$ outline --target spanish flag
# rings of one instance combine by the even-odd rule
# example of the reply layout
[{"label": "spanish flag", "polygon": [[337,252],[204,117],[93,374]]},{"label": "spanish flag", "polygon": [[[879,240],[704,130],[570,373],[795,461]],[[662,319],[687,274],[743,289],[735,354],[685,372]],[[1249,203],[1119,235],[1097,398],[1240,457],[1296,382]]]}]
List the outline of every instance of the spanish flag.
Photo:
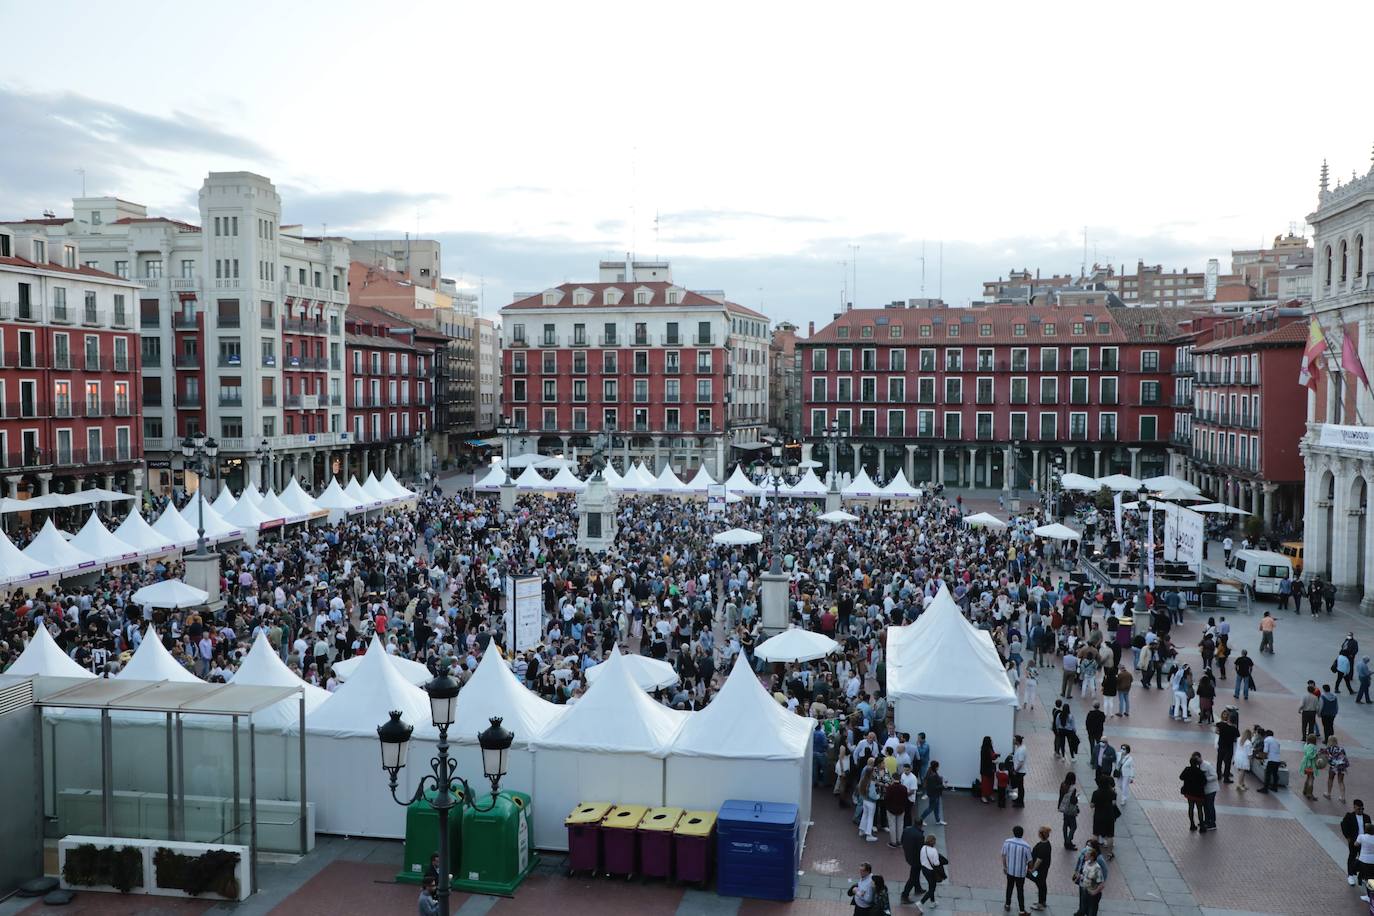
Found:
[{"label": "spanish flag", "polygon": [[1308,340],[1302,356],[1299,378],[1299,384],[1315,391],[1319,380],[1321,370],[1320,361],[1325,352],[1326,346],[1324,334],[1318,319],[1314,316],[1310,319]]}]

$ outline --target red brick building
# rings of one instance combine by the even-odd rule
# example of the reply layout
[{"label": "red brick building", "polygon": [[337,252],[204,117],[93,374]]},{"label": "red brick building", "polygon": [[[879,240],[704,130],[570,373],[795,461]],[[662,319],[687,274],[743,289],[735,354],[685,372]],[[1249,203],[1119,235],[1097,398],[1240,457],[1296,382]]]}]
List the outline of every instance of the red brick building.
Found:
[{"label": "red brick building", "polygon": [[44,220],[37,220],[31,233],[22,222],[0,227],[0,471],[4,476],[3,495],[13,497],[71,491],[96,486],[141,493],[143,449],[138,371],[138,334],[133,321],[139,284],[83,265],[77,242],[48,240]]},{"label": "red brick building", "polygon": [[838,448],[837,469],[857,473],[860,466],[884,480],[903,467],[911,480],[1007,489],[1046,485],[1051,467],[1098,477],[1117,472],[1143,477],[1170,472],[1181,460],[1169,455],[1176,409],[1188,382],[1174,371],[1194,326],[1192,313],[1182,309],[1109,307],[1105,294],[1077,296],[1072,307],[1059,305],[860,309],[848,311],[797,345],[802,354],[803,439],[812,458],[828,462],[820,430],[835,422],[846,436]]},{"label": "red brick building", "polygon": [[381,476],[383,467],[400,468],[396,473],[417,474],[430,466],[427,436],[433,425],[434,409],[433,373],[437,331],[420,328],[384,310],[350,305],[346,318],[347,385],[348,389],[347,421],[353,443],[347,455],[348,471],[363,479],[370,470]]},{"label": "red brick building", "polygon": [[1192,418],[1190,468],[1194,481],[1223,501],[1261,515],[1268,530],[1277,518],[1298,519],[1302,512],[1304,468],[1299,446],[1306,425],[1307,391],[1296,382],[1309,324],[1300,309],[1274,308],[1225,320],[1199,335],[1193,349],[1195,400]]}]

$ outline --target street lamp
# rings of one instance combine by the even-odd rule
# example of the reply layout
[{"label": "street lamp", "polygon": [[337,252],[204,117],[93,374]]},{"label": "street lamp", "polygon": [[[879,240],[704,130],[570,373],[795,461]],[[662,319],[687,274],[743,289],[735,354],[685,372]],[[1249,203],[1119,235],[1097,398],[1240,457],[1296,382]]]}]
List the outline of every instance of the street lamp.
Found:
[{"label": "street lamp", "polygon": [[425,438],[425,434],[423,429],[418,429],[413,439],[413,446],[415,450],[415,458],[414,463],[416,480],[420,479],[425,469],[423,465]]},{"label": "street lamp", "polygon": [[1135,633],[1140,633],[1149,629],[1145,598],[1147,551],[1153,552],[1153,544],[1147,544],[1147,515],[1151,510],[1149,502],[1150,494],[1147,488],[1142,484],[1137,494],[1138,530],[1138,540],[1141,546],[1139,561],[1139,577],[1132,628]]},{"label": "street lamp", "polygon": [[219,450],[217,441],[213,438],[206,438],[202,432],[197,432],[194,436],[188,435],[182,441],[181,446],[185,469],[197,473],[198,481],[197,543],[196,556],[206,556],[203,513],[205,498],[203,484],[208,472],[213,466]]},{"label": "street lamp", "polygon": [[839,445],[842,439],[842,433],[837,420],[832,420],[829,426],[822,428],[820,435],[826,444],[829,466],[829,486],[826,502],[826,511],[833,511],[840,508],[840,491],[838,486],[837,467],[837,454]]},{"label": "street lamp", "polygon": [[[431,761],[431,773],[423,774],[411,798],[405,799],[397,795],[399,773],[406,765],[413,727],[403,722],[400,711],[390,711],[389,720],[377,728],[383,767],[389,778],[389,786],[394,802],[406,807],[423,799],[438,815],[439,835],[438,903],[442,916],[450,915],[450,875],[448,818],[452,808],[465,805],[479,812],[492,811],[498,798],[500,781],[507,771],[508,754],[515,735],[502,727],[501,717],[492,717],[488,728],[476,736],[482,755],[484,774],[492,786],[491,800],[484,806],[476,803],[476,795],[468,781],[455,773],[456,762],[448,753],[447,733],[455,718],[459,683],[449,673],[449,664],[446,658],[438,676],[424,686],[430,701],[432,722],[439,731],[437,754]],[[425,799],[426,790],[434,791],[434,799]]]},{"label": "street lamp", "polygon": [[515,494],[515,485],[513,480],[511,463],[512,455],[512,440],[519,431],[518,427],[509,416],[503,415],[496,429],[497,433],[504,438],[505,443],[504,458],[503,462],[504,480],[501,486],[501,507],[503,511],[510,511],[514,508]]},{"label": "street lamp", "polygon": [[270,463],[273,451],[267,439],[264,437],[256,449],[255,452],[261,464],[261,473],[260,478],[265,489],[269,487],[268,481],[270,476]]}]

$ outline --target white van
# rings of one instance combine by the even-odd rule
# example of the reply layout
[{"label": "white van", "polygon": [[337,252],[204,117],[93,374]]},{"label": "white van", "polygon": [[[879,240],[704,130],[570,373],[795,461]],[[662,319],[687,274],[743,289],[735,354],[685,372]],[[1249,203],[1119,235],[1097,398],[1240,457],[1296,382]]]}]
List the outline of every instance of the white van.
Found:
[{"label": "white van", "polygon": [[1290,558],[1276,552],[1248,549],[1237,551],[1233,557],[1232,569],[1235,578],[1248,588],[1252,595],[1277,595],[1284,577],[1293,578],[1293,570]]}]

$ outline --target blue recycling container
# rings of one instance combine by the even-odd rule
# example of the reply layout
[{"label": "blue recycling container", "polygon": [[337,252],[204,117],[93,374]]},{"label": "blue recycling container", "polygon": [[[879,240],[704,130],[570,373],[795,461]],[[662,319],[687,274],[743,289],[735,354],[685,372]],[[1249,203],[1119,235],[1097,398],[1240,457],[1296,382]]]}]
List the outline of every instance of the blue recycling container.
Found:
[{"label": "blue recycling container", "polygon": [[717,891],[720,895],[786,901],[795,899],[801,854],[799,811],[797,804],[728,800],[720,806],[717,819]]}]

